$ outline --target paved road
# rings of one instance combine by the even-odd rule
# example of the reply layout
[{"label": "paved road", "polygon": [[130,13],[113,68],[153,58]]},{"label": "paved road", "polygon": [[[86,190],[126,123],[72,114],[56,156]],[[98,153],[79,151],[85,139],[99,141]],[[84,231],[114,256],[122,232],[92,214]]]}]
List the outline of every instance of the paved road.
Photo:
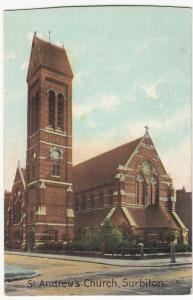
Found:
[{"label": "paved road", "polygon": [[[172,267],[163,267],[158,269],[156,268],[145,268],[135,269],[122,269],[119,271],[111,272],[98,272],[94,274],[87,274],[62,278],[62,280],[69,282],[74,282],[78,280],[81,287],[86,291],[86,290],[95,288],[97,294],[122,295],[173,295],[191,294],[192,281],[191,277],[186,278],[185,273],[189,270],[189,266],[174,266]],[[169,279],[175,274],[175,279]]]},{"label": "paved road", "polygon": [[[112,265],[116,266],[133,267],[161,267],[171,265],[170,260],[169,258],[144,259],[135,260],[129,259],[119,259],[99,258],[83,257],[66,255],[44,254],[37,253],[19,252],[6,251],[5,253],[7,254],[16,255],[20,255],[34,257],[39,257],[56,259],[65,260],[96,263]],[[191,264],[192,262],[192,257],[188,256],[189,257],[177,257],[176,260],[176,265],[182,265]]]},{"label": "paved road", "polygon": [[[40,273],[40,276],[29,280],[28,279],[5,283],[7,295],[70,295],[113,295],[117,294],[124,295],[141,295],[190,294],[191,286],[191,258],[177,258],[178,265],[170,265],[168,259],[144,260],[125,260],[94,258],[64,256],[47,254],[48,255],[25,253],[6,254],[6,263],[14,266],[31,269]],[[180,261],[183,264],[179,265]]]},{"label": "paved road", "polygon": [[[45,281],[37,278],[32,281],[33,285],[32,287],[26,286],[26,282],[25,284],[17,282],[8,283],[6,286],[6,295],[13,295],[57,295],[86,295],[90,294],[99,295],[171,295],[182,295],[191,293],[192,280],[191,279],[191,271],[190,266],[186,265],[184,266],[179,266],[156,268],[149,267],[133,269],[127,268],[122,268],[117,271],[113,271],[97,272],[89,274],[85,274],[61,277],[62,278],[52,278],[51,273],[49,280]],[[62,283],[66,285],[61,287]]]}]

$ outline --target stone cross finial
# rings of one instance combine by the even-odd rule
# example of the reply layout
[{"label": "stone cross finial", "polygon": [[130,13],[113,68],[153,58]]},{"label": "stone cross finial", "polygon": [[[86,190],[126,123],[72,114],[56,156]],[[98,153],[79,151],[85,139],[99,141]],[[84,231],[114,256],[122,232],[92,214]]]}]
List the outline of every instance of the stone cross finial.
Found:
[{"label": "stone cross finial", "polygon": [[146,131],[150,130],[148,129],[150,128],[146,125],[144,128],[146,129]]}]

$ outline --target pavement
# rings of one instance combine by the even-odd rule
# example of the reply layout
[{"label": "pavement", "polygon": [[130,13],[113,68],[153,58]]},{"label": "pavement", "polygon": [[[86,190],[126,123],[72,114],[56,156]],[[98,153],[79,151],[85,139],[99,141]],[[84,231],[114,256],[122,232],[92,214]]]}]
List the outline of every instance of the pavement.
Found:
[{"label": "pavement", "polygon": [[12,281],[24,279],[31,278],[35,277],[39,275],[40,274],[30,269],[17,266],[14,266],[5,264],[5,270],[4,268],[5,277],[5,281]]},{"label": "pavement", "polygon": [[131,259],[103,258],[84,257],[78,256],[65,255],[49,254],[37,253],[23,252],[9,251],[5,251],[6,254],[15,255],[46,258],[50,259],[65,260],[72,261],[85,262],[102,264],[115,266],[128,267],[161,267],[172,266],[187,265],[191,265],[192,263],[192,256],[184,257],[176,257],[176,263],[171,263],[170,258],[161,258],[161,257],[153,259],[143,259],[133,260],[130,258]]}]

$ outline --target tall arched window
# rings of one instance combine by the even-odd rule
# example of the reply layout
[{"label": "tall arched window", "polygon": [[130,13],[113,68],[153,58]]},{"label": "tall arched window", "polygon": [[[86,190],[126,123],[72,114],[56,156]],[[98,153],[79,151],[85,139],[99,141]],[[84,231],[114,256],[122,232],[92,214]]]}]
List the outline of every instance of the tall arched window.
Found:
[{"label": "tall arched window", "polygon": [[100,207],[103,207],[104,205],[104,196],[103,192],[100,192]]},{"label": "tall arched window", "polygon": [[60,176],[60,165],[58,163],[56,166],[56,176]]},{"label": "tall arched window", "polygon": [[139,182],[136,178],[136,203],[139,204]]},{"label": "tall arched window", "polygon": [[49,93],[48,99],[49,105],[49,110],[48,125],[53,127],[54,129],[55,127],[55,95],[54,91],[50,90]]},{"label": "tall arched window", "polygon": [[79,199],[77,198],[75,198],[75,204],[74,202],[75,206],[75,211],[79,211]]},{"label": "tall arched window", "polygon": [[38,129],[39,123],[39,95],[40,94],[36,93],[36,96],[32,98],[32,133],[36,131]]},{"label": "tall arched window", "polygon": [[55,176],[60,176],[60,165],[59,164],[55,164],[54,162],[52,170],[52,175]]},{"label": "tall arched window", "polygon": [[159,200],[159,179],[157,171],[154,166],[150,161],[146,160],[143,163],[141,170],[136,177],[136,187],[137,203],[143,205],[158,204]]},{"label": "tall arched window", "polygon": [[95,208],[95,198],[93,192],[90,196],[90,200],[91,208]]},{"label": "tall arched window", "polygon": [[86,199],[85,195],[82,195],[81,198],[80,202],[80,206],[81,210],[85,210],[86,208]]},{"label": "tall arched window", "polygon": [[110,196],[109,203],[111,205],[113,205],[113,190],[110,190],[109,193],[109,198]]},{"label": "tall arched window", "polygon": [[41,202],[40,199],[41,201],[41,196],[40,189],[37,189],[35,193],[35,198],[36,206],[36,210],[39,210],[37,209],[41,206]]},{"label": "tall arched window", "polygon": [[30,222],[33,222],[33,210],[30,210],[29,218]]},{"label": "tall arched window", "polygon": [[144,205],[145,203],[145,186],[144,177],[141,173],[137,175],[136,180],[137,181],[136,183],[136,187],[137,203],[140,205]]},{"label": "tall arched window", "polygon": [[62,129],[63,129],[64,125],[64,98],[63,94],[58,94],[57,109],[57,126]]},{"label": "tall arched window", "polygon": [[21,201],[18,199],[14,199],[13,208],[13,223],[16,224],[20,222],[21,218]]},{"label": "tall arched window", "polygon": [[152,204],[156,204],[158,203],[159,193],[158,181],[156,177],[154,176],[152,177],[151,186],[152,188],[151,201]]}]

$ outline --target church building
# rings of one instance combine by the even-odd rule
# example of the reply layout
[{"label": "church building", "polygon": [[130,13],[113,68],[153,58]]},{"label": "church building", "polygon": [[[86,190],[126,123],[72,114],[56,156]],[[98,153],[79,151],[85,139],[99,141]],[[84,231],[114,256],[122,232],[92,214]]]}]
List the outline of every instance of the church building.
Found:
[{"label": "church building", "polygon": [[24,249],[29,249],[40,246],[46,239],[61,240],[65,239],[74,240],[74,220],[72,186],[72,83],[73,75],[65,49],[42,40],[34,36],[32,46],[27,78],[28,89],[27,112],[27,140],[26,163],[26,169],[24,170],[18,165],[12,191],[11,199],[9,208],[8,235],[7,247],[20,247]]},{"label": "church building", "polygon": [[180,240],[187,244],[187,229],[175,212],[175,193],[171,179],[167,173],[151,139],[147,126],[144,136],[72,167],[72,87],[73,73],[65,49],[43,40],[34,35],[27,77],[28,90],[27,111],[27,135],[26,168],[24,169],[18,164],[12,190],[9,196],[9,203],[7,207],[5,228],[6,234],[6,248],[29,250],[41,248],[47,241],[54,242],[71,242],[80,238],[82,231],[85,227],[93,228],[104,224],[105,220],[109,220],[115,225],[120,226],[124,224],[137,236],[142,236],[146,239],[153,239],[159,241],[165,232],[170,229],[178,230]]},{"label": "church building", "polygon": [[110,220],[113,225],[121,226],[126,225],[131,232],[137,237],[144,238],[149,241],[161,241],[168,230],[173,229],[179,231],[179,239],[187,244],[187,233],[188,231],[176,213],[175,206],[176,200],[171,178],[167,173],[161,161],[146,127],[145,136],[118,147],[88,160],[73,167],[73,186],[74,190],[76,235],[79,239],[83,228],[88,227],[93,228],[104,224],[105,220]]}]

